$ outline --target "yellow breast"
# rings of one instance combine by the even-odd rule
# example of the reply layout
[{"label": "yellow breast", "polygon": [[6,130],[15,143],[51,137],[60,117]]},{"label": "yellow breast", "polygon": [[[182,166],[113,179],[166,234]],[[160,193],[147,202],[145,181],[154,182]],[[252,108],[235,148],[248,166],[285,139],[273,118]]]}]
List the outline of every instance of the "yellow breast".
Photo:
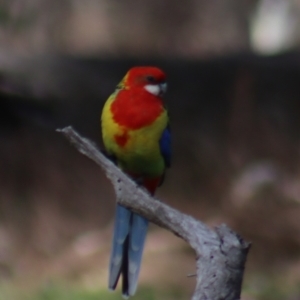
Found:
[{"label": "yellow breast", "polygon": [[158,176],[163,174],[165,167],[165,163],[160,151],[159,141],[164,130],[167,126],[168,122],[168,116],[165,109],[156,120],[152,124],[136,130],[129,130],[123,126],[119,126],[114,120],[110,107],[115,98],[116,94],[113,94],[106,102],[103,109],[101,119],[103,142],[108,153],[115,155],[121,168],[126,171],[149,176]]}]

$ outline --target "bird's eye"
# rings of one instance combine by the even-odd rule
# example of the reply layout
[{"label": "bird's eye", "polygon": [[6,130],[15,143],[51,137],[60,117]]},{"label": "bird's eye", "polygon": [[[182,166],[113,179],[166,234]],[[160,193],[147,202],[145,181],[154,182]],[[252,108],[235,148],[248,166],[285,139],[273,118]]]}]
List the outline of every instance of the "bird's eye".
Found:
[{"label": "bird's eye", "polygon": [[154,77],[150,75],[146,77],[146,80],[150,83],[155,83],[156,81]]}]

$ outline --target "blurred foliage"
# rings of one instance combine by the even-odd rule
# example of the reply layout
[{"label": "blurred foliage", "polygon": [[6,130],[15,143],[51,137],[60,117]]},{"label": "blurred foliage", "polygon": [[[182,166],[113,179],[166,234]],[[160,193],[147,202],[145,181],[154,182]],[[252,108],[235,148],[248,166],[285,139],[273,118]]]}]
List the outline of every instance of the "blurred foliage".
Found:
[{"label": "blurred foliage", "polygon": [[0,7],[0,23],[1,25],[5,25],[8,24],[9,20],[10,22],[10,17],[8,9],[7,9],[4,7]]},{"label": "blurred foliage", "polygon": [[[112,292],[105,290],[90,288],[81,285],[59,282],[46,284],[41,287],[32,289],[25,288],[21,288],[15,285],[5,284],[6,283],[0,285],[0,300],[5,300],[9,299],[18,300],[96,300],[102,299],[111,300],[117,300],[121,299],[120,291]],[[299,299],[300,292],[299,283],[294,284],[292,285],[284,280],[280,276],[276,276],[269,274],[269,276],[264,276],[257,274],[249,280],[247,280],[244,286],[241,300],[295,300]],[[175,300],[180,300],[189,299],[190,292],[175,286],[171,286],[163,289],[159,289],[142,285],[139,288],[136,294],[132,299],[156,300],[156,299]]]},{"label": "blurred foliage", "polygon": [[[116,300],[121,298],[120,292],[112,292],[100,290],[94,290],[88,289],[82,286],[77,286],[59,283],[60,284],[48,284],[43,287],[29,291],[29,290],[17,288],[14,286],[8,287],[4,285],[0,286],[1,290],[0,295],[0,300],[5,300],[9,299],[18,300],[88,300],[97,300],[101,299],[112,300]],[[176,287],[171,288],[170,290],[158,291],[150,287],[141,286],[135,296],[136,299],[153,300],[157,299],[176,300],[188,299],[186,293],[177,289]]]},{"label": "blurred foliage", "polygon": [[264,275],[257,273],[250,275],[247,279],[244,285],[243,291],[243,295],[242,299],[246,299],[271,300],[295,300],[299,299],[300,295],[300,291],[299,278],[293,281],[289,280],[292,278],[284,278],[280,272],[276,274],[272,273],[264,274]]},{"label": "blurred foliage", "polygon": [[249,51],[255,51],[268,54],[276,53],[299,48],[300,36],[298,32],[300,11],[300,2],[296,0],[245,0],[237,1],[233,0],[221,1],[187,0],[184,4],[170,0],[146,0],[142,2],[135,0],[120,1],[116,0],[88,0],[83,2],[76,0],[1,0],[0,5],[0,38],[1,46],[0,51],[11,51],[19,53],[36,53],[54,51],[76,55],[99,55],[113,57],[117,57],[121,55],[134,56],[156,55],[166,57],[204,57]]},{"label": "blurred foliage", "polygon": [[184,5],[170,0],[159,1],[155,0],[140,1],[130,0],[122,2],[115,0],[90,0],[86,1],[68,0],[53,1],[45,0],[2,0],[0,4],[0,21],[3,25],[0,29],[1,50],[25,53],[51,51],[57,51],[71,54],[117,56],[121,55],[140,56],[147,55],[199,57],[205,55],[231,53],[250,49],[250,17],[256,6],[257,0],[252,0],[217,2],[208,2],[204,0],[187,0]]}]

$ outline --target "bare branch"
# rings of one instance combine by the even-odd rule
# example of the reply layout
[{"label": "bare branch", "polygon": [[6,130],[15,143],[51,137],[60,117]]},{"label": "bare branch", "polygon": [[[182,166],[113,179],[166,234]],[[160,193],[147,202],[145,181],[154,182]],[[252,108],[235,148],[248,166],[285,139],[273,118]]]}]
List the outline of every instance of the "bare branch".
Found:
[{"label": "bare branch", "polygon": [[214,230],[210,228],[203,223],[168,206],[149,195],[146,190],[140,187],[109,160],[88,140],[82,137],[70,127],[56,130],[62,132],[74,145],[81,153],[87,156],[103,168],[107,176],[111,181],[116,193],[118,203],[123,205],[142,215],[154,223],[169,230],[186,241],[196,251],[197,265],[197,282],[195,291],[192,300],[219,300],[223,299],[230,300],[235,300],[240,299],[241,288],[245,263],[250,244],[246,242],[239,236],[223,224]]}]

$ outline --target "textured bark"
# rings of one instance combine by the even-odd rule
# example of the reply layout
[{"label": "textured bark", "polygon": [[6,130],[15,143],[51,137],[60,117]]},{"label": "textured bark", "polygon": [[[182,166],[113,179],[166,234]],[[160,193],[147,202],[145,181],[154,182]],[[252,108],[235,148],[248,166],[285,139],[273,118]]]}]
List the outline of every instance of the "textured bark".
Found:
[{"label": "textured bark", "polygon": [[203,223],[168,206],[149,195],[144,189],[140,187],[109,160],[88,140],[83,138],[70,127],[57,130],[64,134],[75,146],[80,152],[88,157],[101,166],[112,183],[116,193],[118,203],[123,205],[142,215],[154,223],[169,230],[187,242],[196,251],[197,275],[197,281],[195,291],[191,300],[219,300],[223,299],[230,300],[235,300],[240,299],[241,288],[246,258],[251,245],[223,224],[213,229],[210,228]]}]

